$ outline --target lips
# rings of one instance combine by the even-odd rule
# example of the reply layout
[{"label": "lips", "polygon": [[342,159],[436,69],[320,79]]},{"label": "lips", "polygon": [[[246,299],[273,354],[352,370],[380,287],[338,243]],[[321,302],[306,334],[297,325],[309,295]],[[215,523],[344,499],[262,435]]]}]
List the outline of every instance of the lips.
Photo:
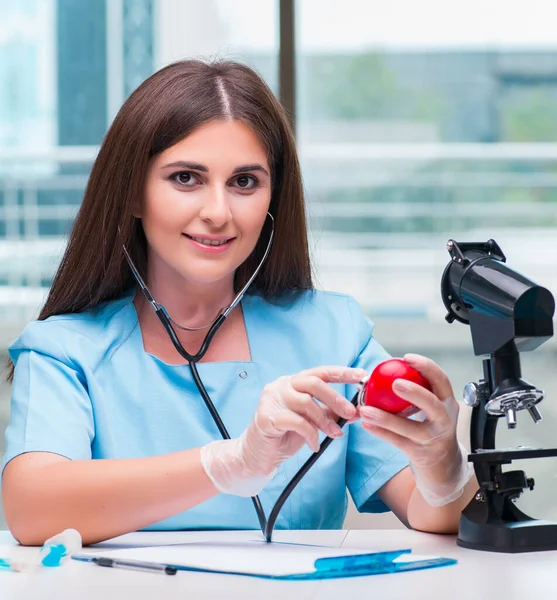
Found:
[{"label": "lips", "polygon": [[182,234],[187,241],[199,252],[209,255],[214,255],[227,253],[232,243],[237,238],[231,237],[233,238],[216,237],[212,238],[201,235],[199,236],[194,236],[187,234]]},{"label": "lips", "polygon": [[188,238],[196,242],[209,246],[216,246],[216,247],[224,245],[233,240],[235,238],[217,238],[215,239],[198,236],[194,236],[187,234],[183,234]]},{"label": "lips", "polygon": [[218,240],[213,240],[209,238],[205,238],[199,237],[192,235],[188,235],[186,232],[185,236],[189,238],[195,242],[199,242],[200,244],[204,244],[207,246],[221,246],[233,239],[231,238],[225,238]]}]

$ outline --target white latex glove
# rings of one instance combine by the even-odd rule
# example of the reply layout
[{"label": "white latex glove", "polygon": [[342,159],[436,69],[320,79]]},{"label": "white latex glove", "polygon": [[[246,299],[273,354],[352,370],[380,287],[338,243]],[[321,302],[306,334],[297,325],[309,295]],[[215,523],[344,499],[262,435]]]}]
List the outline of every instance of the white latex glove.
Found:
[{"label": "white latex glove", "polygon": [[363,427],[371,433],[399,448],[408,456],[417,487],[426,501],[433,506],[443,506],[454,501],[462,495],[464,488],[474,473],[473,465],[467,460],[467,451],[457,440],[456,430],[459,407],[454,397],[452,387],[446,374],[431,360],[419,355],[409,354],[404,356],[405,361],[420,372],[431,384],[432,392],[414,383],[399,379],[393,382],[393,391],[401,397],[421,409],[422,420],[402,417],[386,412],[374,407],[364,406],[360,408]]},{"label": "white latex glove", "polygon": [[340,395],[328,383],[354,384],[361,382],[366,374],[364,370],[345,367],[330,366],[309,369],[292,376],[283,376],[264,387],[256,412],[250,424],[239,438],[213,442],[201,448],[201,461],[205,471],[217,489],[224,493],[247,497],[257,495],[274,476],[279,465],[298,452],[305,443],[316,453],[319,449],[319,430],[334,438],[343,436],[342,430],[335,422],[338,418],[351,419],[357,416],[357,410],[344,396]]}]

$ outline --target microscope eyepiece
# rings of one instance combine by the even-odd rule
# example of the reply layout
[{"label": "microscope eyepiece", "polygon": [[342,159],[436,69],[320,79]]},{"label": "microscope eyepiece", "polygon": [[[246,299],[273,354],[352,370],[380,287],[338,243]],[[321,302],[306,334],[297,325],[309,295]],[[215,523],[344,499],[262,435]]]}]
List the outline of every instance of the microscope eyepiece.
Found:
[{"label": "microscope eyepiece", "polygon": [[[505,255],[497,243],[491,239],[484,243],[459,243],[452,239],[446,245],[451,258],[442,276],[441,287],[442,298],[448,313],[445,319],[449,322],[458,321],[470,326],[475,355],[490,355],[492,390],[484,400],[486,413],[495,416],[505,416],[509,428],[516,427],[516,413],[525,408],[536,422],[540,420],[541,416],[535,405],[543,399],[543,392],[521,378],[519,352],[533,350],[553,336],[553,318],[555,310],[555,301],[550,291],[507,266]],[[479,400],[473,397],[472,388],[467,388],[467,402],[475,402],[471,406],[479,405]]]},{"label": "microscope eyepiece", "polygon": [[446,318],[449,322],[456,320],[470,325],[475,354],[480,355],[493,353],[510,342],[514,342],[519,351],[534,349],[549,339],[553,334],[553,317],[555,310],[555,301],[549,290],[535,283],[506,265],[505,255],[494,240],[483,243],[460,243],[450,239],[447,246],[451,259],[442,276],[441,291],[443,301],[448,311]]}]

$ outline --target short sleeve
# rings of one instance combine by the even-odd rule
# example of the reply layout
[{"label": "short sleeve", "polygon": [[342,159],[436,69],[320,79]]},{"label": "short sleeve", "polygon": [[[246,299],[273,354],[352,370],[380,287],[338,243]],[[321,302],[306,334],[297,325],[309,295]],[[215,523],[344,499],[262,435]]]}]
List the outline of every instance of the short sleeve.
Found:
[{"label": "short sleeve", "polygon": [[11,401],[10,420],[6,432],[6,450],[3,461],[2,470],[10,460],[23,453],[36,451],[56,453],[71,459],[91,459],[91,444],[94,437],[94,423],[92,407],[83,373],[66,355],[52,328],[39,322],[29,324],[20,337],[8,350],[15,367]]},{"label": "short sleeve", "polygon": [[[361,512],[375,513],[389,511],[388,507],[379,498],[376,493],[385,483],[408,465],[408,459],[400,450],[366,431],[359,421],[350,425],[350,431],[348,443],[346,472],[347,486],[357,508]],[[354,333],[355,347],[354,354],[355,358],[350,366],[364,368],[369,374],[378,363],[389,358],[389,354],[373,337],[373,322],[367,318],[356,301],[349,297],[348,302]],[[351,398],[356,391],[356,386],[349,386],[348,397]]]}]

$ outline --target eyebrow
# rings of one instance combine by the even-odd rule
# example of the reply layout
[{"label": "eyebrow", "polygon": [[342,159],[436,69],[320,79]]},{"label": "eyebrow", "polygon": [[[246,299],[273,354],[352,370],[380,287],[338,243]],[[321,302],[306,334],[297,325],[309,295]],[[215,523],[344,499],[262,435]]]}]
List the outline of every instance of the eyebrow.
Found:
[{"label": "eyebrow", "polygon": [[243,172],[256,171],[260,171],[268,175],[268,173],[266,169],[262,166],[258,164],[253,164],[251,165],[245,165],[234,169],[233,174],[237,174]]},{"label": "eyebrow", "polygon": [[[208,172],[209,170],[206,166],[201,164],[192,162],[184,161],[177,161],[165,165],[160,169],[175,168],[180,168],[193,170],[203,172]],[[267,170],[262,166],[258,164],[253,164],[249,165],[245,165],[238,167],[234,169],[233,174],[235,174],[252,171],[260,171],[268,175]]]}]

